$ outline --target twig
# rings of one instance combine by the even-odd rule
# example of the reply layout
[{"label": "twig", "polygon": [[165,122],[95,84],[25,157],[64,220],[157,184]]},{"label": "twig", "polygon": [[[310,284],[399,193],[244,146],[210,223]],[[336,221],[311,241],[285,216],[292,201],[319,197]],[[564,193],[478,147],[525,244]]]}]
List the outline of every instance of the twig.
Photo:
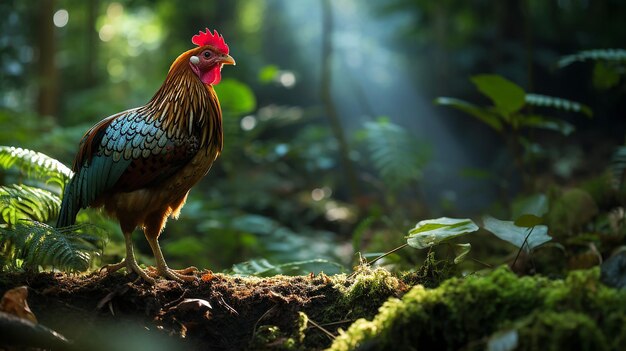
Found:
[{"label": "twig", "polygon": [[220,293],[220,298],[221,302],[226,308],[230,313],[238,316],[239,314],[236,310],[227,303],[225,301],[223,297]]},{"label": "twig", "polygon": [[257,329],[257,327],[260,321],[262,320],[274,310],[278,305],[276,303],[275,305],[265,312],[255,323],[253,328],[253,332],[252,339],[254,339],[256,335]]},{"label": "twig", "polygon": [[381,255],[376,258],[368,263],[370,265],[371,265],[383,258],[402,249],[408,245],[406,242],[405,244],[404,244]]},{"label": "twig", "polygon": [[[405,244],[404,244],[389,251],[377,257],[373,260],[369,262],[366,262],[366,266],[370,266],[381,259],[385,257],[402,249],[408,245],[406,242]],[[356,271],[354,272],[348,276],[348,278],[352,278],[357,272]]]},{"label": "twig", "polygon": [[493,268],[493,266],[485,262],[483,262],[475,258],[470,258],[471,260],[476,262],[489,268]]},{"label": "twig", "polygon": [[[527,245],[527,241],[535,227],[531,227],[529,232],[527,236],[525,238],[516,256],[512,265],[512,267],[514,267],[519,256],[521,252],[524,247],[524,245]],[[530,248],[529,246],[529,250],[530,252]]]},{"label": "twig", "polygon": [[325,334],[332,340],[336,339],[335,335],[334,335],[326,329],[312,320],[310,319],[307,320],[313,325],[313,326],[317,328]]},{"label": "twig", "polygon": [[[321,324],[318,325],[322,326],[332,326],[340,324],[351,323],[357,320],[355,319],[347,319],[343,320],[332,322]],[[310,326],[309,328],[311,328]]]}]

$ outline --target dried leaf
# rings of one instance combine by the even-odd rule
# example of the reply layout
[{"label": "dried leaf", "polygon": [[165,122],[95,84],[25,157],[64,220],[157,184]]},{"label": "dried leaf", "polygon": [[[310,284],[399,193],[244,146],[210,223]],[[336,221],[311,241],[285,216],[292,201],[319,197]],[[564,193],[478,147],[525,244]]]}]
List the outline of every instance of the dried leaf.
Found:
[{"label": "dried leaf", "polygon": [[37,319],[33,313],[30,309],[27,303],[28,290],[26,286],[20,286],[6,291],[4,295],[0,301],[0,311],[8,313],[16,316],[20,318],[28,320],[34,323],[37,323]]}]

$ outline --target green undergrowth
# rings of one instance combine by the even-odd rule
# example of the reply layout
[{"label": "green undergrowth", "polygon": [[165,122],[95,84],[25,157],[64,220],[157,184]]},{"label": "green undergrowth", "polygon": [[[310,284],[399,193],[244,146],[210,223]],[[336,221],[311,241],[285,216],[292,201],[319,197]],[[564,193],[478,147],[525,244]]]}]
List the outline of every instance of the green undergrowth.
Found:
[{"label": "green undergrowth", "polygon": [[489,349],[488,345],[508,345],[513,347],[491,349],[522,350],[618,350],[626,341],[626,292],[607,287],[600,282],[598,269],[571,272],[565,280],[552,280],[542,277],[519,277],[503,266],[485,276],[475,276],[449,279],[435,289],[428,289],[421,285],[414,286],[401,298],[392,298],[383,304],[378,313],[372,320],[359,319],[335,339],[330,350],[355,350],[359,349],[376,350],[403,349],[480,350]]}]

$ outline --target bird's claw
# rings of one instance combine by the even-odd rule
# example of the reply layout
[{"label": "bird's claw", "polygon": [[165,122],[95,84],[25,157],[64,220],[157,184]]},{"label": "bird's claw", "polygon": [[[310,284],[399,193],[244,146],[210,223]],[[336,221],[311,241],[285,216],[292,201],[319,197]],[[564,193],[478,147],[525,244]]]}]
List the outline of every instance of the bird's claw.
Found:
[{"label": "bird's claw", "polygon": [[123,259],[123,260],[117,263],[113,264],[107,264],[100,268],[99,273],[102,273],[102,271],[106,271],[107,274],[109,274],[117,271],[128,266],[126,263],[126,259]]},{"label": "bird's claw", "polygon": [[106,270],[106,273],[109,274],[124,268],[129,272],[133,272],[137,273],[140,277],[149,283],[153,285],[156,283],[156,280],[148,275],[143,269],[141,269],[135,261],[130,261],[124,258],[122,261],[115,264],[110,264],[103,266],[100,270],[100,274],[104,270]]},{"label": "bird's claw", "polygon": [[148,267],[148,269],[152,275],[159,276],[177,281],[181,283],[187,281],[194,281],[198,279],[195,275],[199,270],[193,266],[178,270],[170,268],[166,266],[164,267]]}]

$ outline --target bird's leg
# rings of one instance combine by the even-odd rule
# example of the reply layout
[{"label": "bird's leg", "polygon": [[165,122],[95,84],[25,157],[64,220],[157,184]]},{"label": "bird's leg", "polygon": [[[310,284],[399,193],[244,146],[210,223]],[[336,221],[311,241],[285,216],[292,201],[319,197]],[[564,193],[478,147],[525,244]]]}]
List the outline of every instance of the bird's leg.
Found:
[{"label": "bird's leg", "polygon": [[126,231],[124,232],[126,251],[126,256],[121,262],[114,264],[110,264],[105,266],[100,270],[106,270],[108,273],[112,273],[120,269],[125,267],[129,273],[134,271],[136,273],[142,278],[152,284],[155,284],[155,279],[147,275],[145,271],[139,267],[135,258],[134,251],[132,243],[132,231]]},{"label": "bird's leg", "polygon": [[175,270],[168,267],[161,250],[159,245],[157,236],[150,236],[146,235],[147,240],[153,252],[155,258],[156,264],[156,268],[158,275],[181,282],[184,281],[193,281],[197,279],[193,274],[199,270],[195,267],[190,267],[183,269],[179,270]]}]

